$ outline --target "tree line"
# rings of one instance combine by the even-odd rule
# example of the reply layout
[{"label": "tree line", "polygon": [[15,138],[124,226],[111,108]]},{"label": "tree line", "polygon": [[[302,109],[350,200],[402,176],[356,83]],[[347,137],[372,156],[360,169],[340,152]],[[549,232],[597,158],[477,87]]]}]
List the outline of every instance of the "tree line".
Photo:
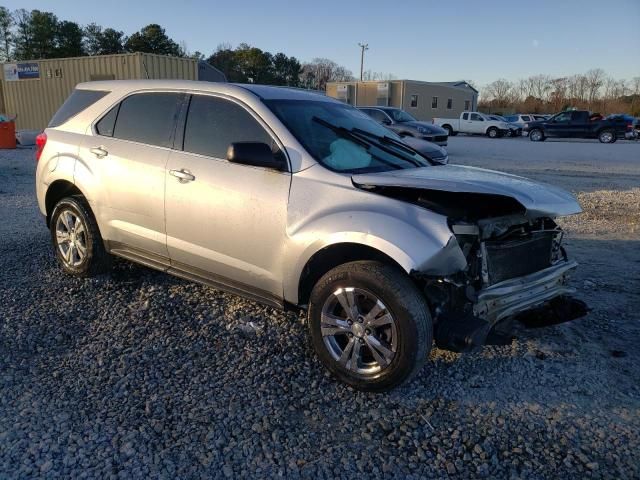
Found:
[{"label": "tree line", "polygon": [[628,113],[635,116],[640,116],[640,77],[635,77],[629,80],[612,78],[604,70],[597,68],[584,73],[563,77],[555,77],[548,75],[536,75],[516,81],[509,81],[505,79],[499,79],[483,87],[479,107],[494,110],[506,109],[529,113],[551,113],[573,108],[595,111],[605,114],[616,113]]},{"label": "tree line", "polygon": [[[95,23],[83,26],[73,21],[61,20],[52,12],[20,9],[12,12],[0,5],[0,62],[31,60],[140,52],[194,58],[205,61],[222,71],[230,82],[271,84],[324,90],[327,82],[350,80],[354,79],[351,71],[327,58],[315,58],[309,62],[304,62],[280,52],[274,54],[244,43],[234,48],[228,44],[222,44],[208,57],[199,51],[188,52],[185,43],[179,43],[168,36],[164,28],[157,24],[149,24],[139,31],[127,36],[124,32],[112,27],[105,28]],[[381,77],[385,74],[369,72],[365,74],[372,77]]]}]

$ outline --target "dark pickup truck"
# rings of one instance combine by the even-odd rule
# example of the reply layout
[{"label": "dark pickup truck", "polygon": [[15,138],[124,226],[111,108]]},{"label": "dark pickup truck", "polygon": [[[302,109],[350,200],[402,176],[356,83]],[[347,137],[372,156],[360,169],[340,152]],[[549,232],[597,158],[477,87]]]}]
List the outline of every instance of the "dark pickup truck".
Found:
[{"label": "dark pickup truck", "polygon": [[524,125],[524,131],[529,133],[529,137],[531,141],[543,141],[547,138],[555,137],[558,138],[597,138],[602,143],[613,143],[619,138],[624,138],[628,131],[632,130],[633,126],[616,119],[603,119],[598,115],[593,115],[587,111],[566,111],[557,114],[547,120],[530,122]]}]

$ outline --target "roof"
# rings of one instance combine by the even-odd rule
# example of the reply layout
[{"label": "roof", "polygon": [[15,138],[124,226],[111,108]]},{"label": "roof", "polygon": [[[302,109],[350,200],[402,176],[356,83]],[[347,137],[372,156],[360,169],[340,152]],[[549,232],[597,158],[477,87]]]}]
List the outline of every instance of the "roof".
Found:
[{"label": "roof", "polygon": [[274,86],[250,84],[240,84],[186,80],[114,80],[79,83],[76,88],[88,90],[128,91],[160,89],[172,89],[190,91],[198,91],[245,95],[249,92],[258,97],[265,100],[276,99],[306,100],[336,102],[337,100],[315,92],[301,89]]}]

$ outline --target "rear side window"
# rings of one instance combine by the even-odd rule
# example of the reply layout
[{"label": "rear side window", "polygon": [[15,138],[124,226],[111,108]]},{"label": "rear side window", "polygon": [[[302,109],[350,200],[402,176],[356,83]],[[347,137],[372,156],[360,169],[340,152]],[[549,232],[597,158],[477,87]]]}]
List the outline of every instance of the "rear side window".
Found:
[{"label": "rear side window", "polygon": [[184,151],[222,159],[226,159],[226,154],[229,144],[236,142],[260,142],[265,143],[273,147],[273,142],[271,137],[249,112],[237,104],[224,99],[199,95],[194,95],[191,100],[184,133]]},{"label": "rear side window", "polygon": [[52,118],[48,125],[49,128],[56,127],[61,125],[99,100],[109,93],[108,91],[88,90],[84,90],[76,89],[67,99]]},{"label": "rear side window", "polygon": [[[121,102],[113,130],[113,137],[118,139],[129,140],[162,147],[171,147],[173,132],[177,115],[182,98],[180,93],[141,93],[132,95]],[[106,123],[103,128],[108,132],[108,127]],[[111,112],[106,116],[110,116]]]}]

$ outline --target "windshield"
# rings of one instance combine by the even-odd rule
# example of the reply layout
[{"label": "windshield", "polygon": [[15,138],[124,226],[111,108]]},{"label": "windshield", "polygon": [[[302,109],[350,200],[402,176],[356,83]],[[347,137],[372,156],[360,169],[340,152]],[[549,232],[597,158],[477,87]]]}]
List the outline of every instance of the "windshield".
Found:
[{"label": "windshield", "polygon": [[396,122],[400,123],[417,121],[416,119],[406,112],[402,110],[396,109],[388,109],[384,111]]},{"label": "windshield", "polygon": [[301,100],[264,100],[265,103],[292,133],[307,151],[320,163],[331,170],[344,173],[379,172],[429,166],[429,162],[423,157],[402,144],[399,136],[379,124],[364,113],[349,105],[325,101]]}]

